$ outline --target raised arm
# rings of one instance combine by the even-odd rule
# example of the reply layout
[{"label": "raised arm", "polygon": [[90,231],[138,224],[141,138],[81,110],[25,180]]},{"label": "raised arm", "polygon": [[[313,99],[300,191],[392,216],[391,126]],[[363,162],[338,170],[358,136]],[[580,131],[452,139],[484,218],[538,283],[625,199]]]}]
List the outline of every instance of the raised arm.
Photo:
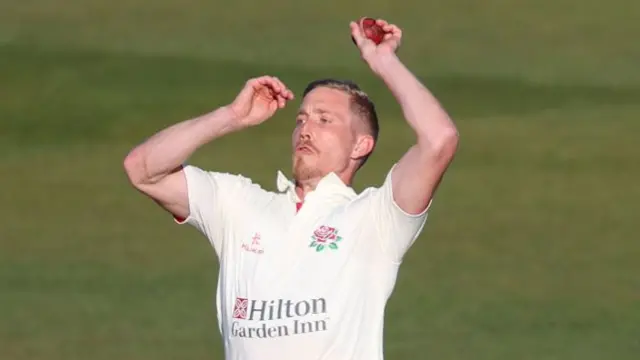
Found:
[{"label": "raised arm", "polygon": [[249,80],[234,101],[229,105],[221,107],[210,113],[171,126],[157,133],[129,152],[124,161],[124,166],[127,176],[134,187],[151,198],[177,218],[186,219],[190,213],[187,184],[182,165],[198,148],[215,139],[235,131],[259,124],[271,117],[279,108],[283,108],[287,102],[293,98],[293,94],[276,78],[266,76]]},{"label": "raised arm", "polygon": [[427,208],[445,172],[452,160],[457,149],[458,139],[458,132],[450,117],[431,93],[407,68],[396,55],[402,36],[401,30],[397,26],[389,24],[383,20],[376,20],[377,24],[385,31],[384,40],[378,45],[364,36],[361,28],[355,23],[351,24],[352,37],[360,49],[362,57],[376,75],[380,77],[400,104],[404,117],[415,133],[417,141],[398,162],[392,174],[393,197],[398,206],[408,214],[419,214]]},{"label": "raised arm", "polygon": [[159,132],[132,150],[126,157],[124,161],[124,167],[130,181],[134,187],[154,200],[162,207],[178,218],[186,218],[189,214],[189,207],[186,181],[181,165],[201,146],[217,138],[237,130],[236,122],[233,114],[228,107],[221,107],[211,113],[173,125]]}]

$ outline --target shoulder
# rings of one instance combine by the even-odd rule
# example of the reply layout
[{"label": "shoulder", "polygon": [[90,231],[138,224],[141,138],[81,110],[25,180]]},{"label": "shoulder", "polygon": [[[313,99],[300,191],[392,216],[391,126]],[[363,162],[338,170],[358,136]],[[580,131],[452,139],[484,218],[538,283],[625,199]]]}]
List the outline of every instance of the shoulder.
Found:
[{"label": "shoulder", "polygon": [[392,192],[392,174],[394,169],[396,165],[394,164],[386,174],[381,184],[375,185],[370,185],[365,188],[359,193],[354,197],[353,202],[364,202],[373,198],[375,198],[387,192]]},{"label": "shoulder", "polygon": [[243,174],[206,170],[202,168],[192,165],[183,165],[183,171],[186,177],[191,178],[205,179],[210,181],[235,183],[249,185],[253,184],[253,180],[249,177],[243,175]]},{"label": "shoulder", "polygon": [[248,198],[270,196],[278,195],[274,192],[266,189],[252,178],[240,173],[236,173],[206,170],[192,165],[184,165],[183,170],[188,186],[201,188],[206,187],[216,192],[218,196],[231,196],[241,198]]},{"label": "shoulder", "polygon": [[392,177],[397,164],[394,164],[386,174],[386,175],[381,185],[375,186],[370,186],[364,189],[354,200],[354,202],[366,204],[367,209],[371,212],[381,211],[393,213],[399,216],[411,218],[425,218],[431,206],[431,201],[429,204],[422,212],[415,214],[408,213],[400,207],[396,200]]}]

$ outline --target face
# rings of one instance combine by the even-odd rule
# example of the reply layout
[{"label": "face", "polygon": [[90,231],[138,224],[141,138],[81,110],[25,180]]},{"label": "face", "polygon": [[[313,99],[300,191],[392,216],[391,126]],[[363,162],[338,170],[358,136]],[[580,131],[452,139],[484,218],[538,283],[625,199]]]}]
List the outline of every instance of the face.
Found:
[{"label": "face", "polygon": [[303,100],[296,118],[296,125],[292,136],[293,152],[293,167],[294,177],[299,181],[321,177],[330,172],[342,173],[349,170],[357,159],[358,153],[357,145],[359,138],[357,126],[353,126],[355,119],[351,109],[350,96],[340,90],[323,87],[318,87],[307,94]]}]

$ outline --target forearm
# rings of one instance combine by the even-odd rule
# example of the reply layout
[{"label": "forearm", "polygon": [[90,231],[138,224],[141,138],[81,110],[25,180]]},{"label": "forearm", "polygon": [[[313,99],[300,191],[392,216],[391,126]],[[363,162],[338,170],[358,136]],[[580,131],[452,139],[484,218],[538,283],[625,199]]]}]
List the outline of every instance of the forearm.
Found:
[{"label": "forearm", "polygon": [[375,73],[382,79],[398,102],[408,123],[416,133],[419,145],[425,145],[429,147],[435,147],[440,146],[442,142],[457,134],[456,128],[449,116],[435,97],[410,71],[395,55],[391,54],[378,60],[372,66]]},{"label": "forearm", "polygon": [[155,183],[178,168],[199,148],[203,145],[238,129],[232,112],[224,106],[214,111],[192,119],[175,124],[157,133],[132,150],[125,160],[125,169],[134,183]]}]

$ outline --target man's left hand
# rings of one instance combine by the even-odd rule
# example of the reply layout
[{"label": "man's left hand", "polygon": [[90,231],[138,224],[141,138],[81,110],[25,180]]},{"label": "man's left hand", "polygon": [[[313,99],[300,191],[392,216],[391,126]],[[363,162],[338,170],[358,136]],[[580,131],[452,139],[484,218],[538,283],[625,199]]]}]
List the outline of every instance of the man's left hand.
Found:
[{"label": "man's left hand", "polygon": [[351,34],[353,39],[360,51],[362,58],[371,68],[375,73],[382,66],[385,60],[390,57],[394,57],[396,52],[401,45],[402,35],[402,30],[397,26],[382,19],[376,19],[376,23],[384,32],[384,36],[382,42],[378,44],[366,37],[364,31],[358,22],[350,22]]}]

